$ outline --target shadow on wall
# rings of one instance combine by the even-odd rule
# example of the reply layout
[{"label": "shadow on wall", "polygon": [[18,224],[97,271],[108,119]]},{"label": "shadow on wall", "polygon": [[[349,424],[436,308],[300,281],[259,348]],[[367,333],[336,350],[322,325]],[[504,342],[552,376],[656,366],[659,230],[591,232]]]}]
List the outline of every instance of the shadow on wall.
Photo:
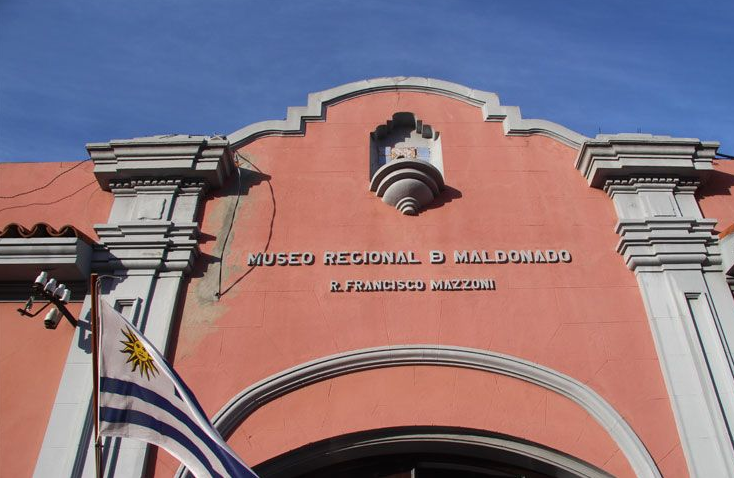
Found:
[{"label": "shadow on wall", "polygon": [[[277,210],[277,205],[274,191],[271,181],[271,176],[261,171],[248,157],[235,153],[237,164],[237,178],[231,177],[226,186],[211,198],[236,195],[235,201],[230,201],[225,216],[227,220],[223,223],[218,236],[206,236],[217,238],[223,236],[223,240],[218,242],[212,255],[202,254],[192,272],[193,277],[205,277],[210,270],[209,266],[215,263],[219,263],[216,286],[210,287],[215,291],[214,296],[217,300],[230,290],[254,270],[255,265],[250,267],[228,285],[223,286],[223,259],[226,253],[230,235],[238,212],[240,198],[248,194],[250,188],[265,182],[268,186],[272,203],[272,213],[268,230],[268,235],[261,252],[267,252],[272,238],[273,228]],[[244,163],[248,164],[252,169],[239,167]],[[205,281],[214,281],[212,273]]]},{"label": "shadow on wall", "polygon": [[[212,270],[211,265],[220,264],[228,243],[228,237],[236,220],[239,204],[239,198],[248,195],[250,189],[264,182],[268,183],[271,193],[273,204],[273,210],[268,237],[264,247],[264,252],[268,249],[272,234],[272,228],[275,216],[275,199],[271,183],[271,176],[260,171],[254,164],[238,155],[238,157],[251,165],[254,169],[246,169],[239,166],[239,175],[232,175],[223,188],[212,193],[210,199],[226,197],[232,197],[223,216],[225,218],[216,236],[208,233],[199,233],[199,243],[206,243],[214,240],[218,242],[211,254],[201,253],[197,259],[192,272],[192,277],[199,278],[203,277]],[[203,216],[203,207],[199,216]],[[203,218],[199,217],[200,224]]]},{"label": "shadow on wall", "polygon": [[433,202],[424,207],[425,210],[440,208],[446,204],[450,203],[454,200],[462,197],[462,193],[458,190],[449,186],[444,185],[444,190],[435,198]]},{"label": "shadow on wall", "polygon": [[[734,175],[722,171],[714,170],[710,174],[703,186],[696,193],[696,199],[701,200],[708,197],[719,196],[732,196],[732,191],[734,188]],[[729,226],[728,224],[724,224],[718,223],[712,232],[715,234],[719,234]],[[719,220],[722,218],[717,218],[715,219]]]},{"label": "shadow on wall", "polygon": [[701,199],[706,197],[722,195],[731,196],[731,190],[734,186],[734,175],[722,171],[714,170],[710,174],[703,186],[697,191],[696,198]]}]

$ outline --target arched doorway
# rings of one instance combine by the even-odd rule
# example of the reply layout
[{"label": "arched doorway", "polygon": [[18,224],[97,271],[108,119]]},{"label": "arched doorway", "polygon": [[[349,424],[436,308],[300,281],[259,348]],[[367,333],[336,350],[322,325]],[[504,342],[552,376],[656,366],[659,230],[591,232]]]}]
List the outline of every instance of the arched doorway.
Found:
[{"label": "arched doorway", "polygon": [[587,463],[552,449],[528,442],[479,430],[447,427],[398,427],[349,434],[307,445],[262,463],[255,470],[262,476],[268,478],[431,478],[480,478],[610,477],[610,475]]},{"label": "arched doorway", "polygon": [[[490,351],[450,346],[420,345],[404,345],[371,348],[345,352],[304,363],[266,378],[237,394],[213,419],[213,423],[220,433],[226,438],[249,417],[265,405],[308,386],[331,378],[345,376],[365,371],[406,366],[427,366],[456,367],[506,376],[565,397],[576,404],[596,422],[616,445],[620,453],[628,463],[633,476],[655,478],[661,476],[656,464],[639,438],[618,412],[603,398],[586,385],[564,374],[523,359]],[[563,467],[537,472],[552,476],[609,476],[591,471],[582,473],[572,468],[563,475]],[[505,436],[505,444],[490,448],[514,450],[514,444],[523,443]],[[179,477],[190,476],[181,466],[175,476]],[[327,439],[306,447],[326,443],[333,447],[334,439]],[[498,437],[482,435],[486,431],[475,434],[483,440]],[[519,455],[533,457],[525,448]],[[282,476],[297,477],[302,475],[296,473]],[[375,458],[382,456],[381,452],[371,454]],[[272,463],[273,457],[260,465]],[[434,449],[428,452],[438,453],[443,451]],[[292,451],[278,457],[291,456]],[[328,454],[335,457],[333,448]],[[479,454],[476,458],[483,458],[484,454]],[[490,427],[483,430],[496,430]],[[332,465],[325,462],[324,467]]]}]

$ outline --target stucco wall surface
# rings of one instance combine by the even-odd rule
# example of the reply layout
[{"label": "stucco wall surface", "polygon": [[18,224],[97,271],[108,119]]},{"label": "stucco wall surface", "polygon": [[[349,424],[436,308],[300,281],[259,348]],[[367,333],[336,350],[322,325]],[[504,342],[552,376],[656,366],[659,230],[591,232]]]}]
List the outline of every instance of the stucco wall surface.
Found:
[{"label": "stucco wall surface", "polygon": [[[43,325],[43,314],[33,318],[22,317],[16,310],[23,303],[0,303],[0,477],[23,477],[32,476],[36,461],[43,439],[60,380],[73,332],[71,325],[63,319],[56,330],[46,330]],[[81,303],[70,303],[68,309],[77,318],[80,311]]]},{"label": "stucco wall surface", "polygon": [[[326,122],[308,123],[305,136],[261,138],[241,148],[242,192],[223,262],[222,298],[216,301],[218,261],[235,204],[238,180],[236,175],[206,203],[203,218],[202,253],[188,288],[173,358],[175,366],[197,395],[206,411],[212,416],[234,395],[261,379],[300,363],[341,352],[378,346],[408,344],[443,344],[489,350],[522,358],[570,376],[595,390],[623,416],[648,448],[664,476],[685,476],[686,468],[637,283],[617,252],[616,214],[605,192],[589,188],[574,166],[576,150],[547,137],[505,137],[501,123],[485,123],[478,108],[453,99],[417,92],[383,92],[359,97],[328,107]],[[586,412],[535,386],[481,372],[438,367],[400,367],[359,373],[316,384],[274,401],[245,421],[227,441],[252,465],[292,448],[341,433],[385,426],[435,424],[485,427],[495,432],[519,435],[576,456],[620,476],[633,476],[612,441],[592,425]],[[441,133],[446,191],[433,206],[416,217],[403,216],[369,192],[369,133],[398,112],[409,111]],[[450,291],[329,293],[329,282],[351,279],[437,279],[462,277],[495,279],[497,291]],[[454,264],[451,254],[455,250],[568,249],[574,259],[568,264]],[[414,251],[423,264],[326,266],[321,259],[324,251]],[[314,266],[247,268],[247,254],[261,252],[311,251],[317,256]],[[154,466],[157,476],[167,476],[177,466],[162,452]],[[448,253],[445,264],[428,264],[428,251],[434,249]],[[563,422],[569,433],[553,433]]]},{"label": "stucco wall surface", "polygon": [[16,223],[28,228],[38,223],[46,223],[57,229],[65,225],[72,225],[91,238],[97,237],[93,229],[93,224],[106,222],[112,202],[112,195],[101,190],[93,174],[94,165],[91,160],[80,164],[76,162],[33,163],[0,163],[0,229],[9,224]]},{"label": "stucco wall surface", "polygon": [[[0,303],[0,462],[0,476],[32,476],[57,391],[73,333],[72,327],[63,319],[56,330],[46,330],[43,325],[43,314],[31,319],[20,316],[16,310],[23,303]],[[65,225],[72,225],[91,238],[96,238],[92,224],[105,222],[111,205],[111,195],[100,190],[92,172],[93,164],[89,161],[83,163],[75,162],[40,163],[0,163],[0,230],[9,224],[16,223],[28,228],[38,223],[47,223],[57,230]],[[73,315],[79,316],[80,303],[73,303],[67,306]]]},{"label": "stucco wall surface", "polygon": [[573,452],[604,468],[615,476],[635,476],[624,456],[617,448],[604,429],[575,404],[561,395],[506,376],[471,370],[443,367],[422,366],[418,367],[398,367],[357,373],[322,382],[297,391],[261,408],[248,419],[239,436],[248,440],[253,453],[285,452],[302,445],[312,434],[308,430],[316,429],[326,436],[337,436],[355,431],[400,425],[442,425],[491,430],[501,430],[513,436],[538,443],[553,442],[558,450]]}]

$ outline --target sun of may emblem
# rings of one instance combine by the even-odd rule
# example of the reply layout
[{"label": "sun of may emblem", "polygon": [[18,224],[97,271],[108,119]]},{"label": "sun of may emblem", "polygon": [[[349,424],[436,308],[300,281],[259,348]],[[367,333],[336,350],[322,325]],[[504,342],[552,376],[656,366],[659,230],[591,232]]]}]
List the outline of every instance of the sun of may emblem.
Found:
[{"label": "sun of may emblem", "polygon": [[147,351],[142,343],[134,333],[126,326],[127,330],[121,330],[127,340],[119,341],[126,347],[119,352],[130,354],[126,363],[132,362],[132,372],[138,369],[142,378],[144,373],[149,381],[152,375],[155,376],[158,372],[152,356]]}]

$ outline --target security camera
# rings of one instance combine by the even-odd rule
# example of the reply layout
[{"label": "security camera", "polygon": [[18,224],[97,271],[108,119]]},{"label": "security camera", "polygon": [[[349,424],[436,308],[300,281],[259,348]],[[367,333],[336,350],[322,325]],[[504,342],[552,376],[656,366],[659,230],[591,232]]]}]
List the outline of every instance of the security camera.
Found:
[{"label": "security camera", "polygon": [[58,298],[61,298],[64,294],[67,289],[65,285],[66,284],[59,284],[59,286],[54,290],[53,295]]},{"label": "security camera", "polygon": [[39,286],[44,286],[46,283],[48,279],[48,273],[44,271],[42,271],[37,277],[34,282],[34,285]]},{"label": "security camera", "polygon": [[61,314],[58,309],[52,308],[47,314],[44,320],[44,325],[46,329],[55,329],[58,325],[61,319]]},{"label": "security camera", "polygon": [[44,288],[43,287],[44,292],[47,292],[51,294],[55,291],[57,286],[57,282],[56,279],[52,278],[47,281],[47,282]]},{"label": "security camera", "polygon": [[32,296],[30,297],[29,297],[24,306],[23,310],[27,312],[28,310],[29,312],[34,303],[34,300]]}]

